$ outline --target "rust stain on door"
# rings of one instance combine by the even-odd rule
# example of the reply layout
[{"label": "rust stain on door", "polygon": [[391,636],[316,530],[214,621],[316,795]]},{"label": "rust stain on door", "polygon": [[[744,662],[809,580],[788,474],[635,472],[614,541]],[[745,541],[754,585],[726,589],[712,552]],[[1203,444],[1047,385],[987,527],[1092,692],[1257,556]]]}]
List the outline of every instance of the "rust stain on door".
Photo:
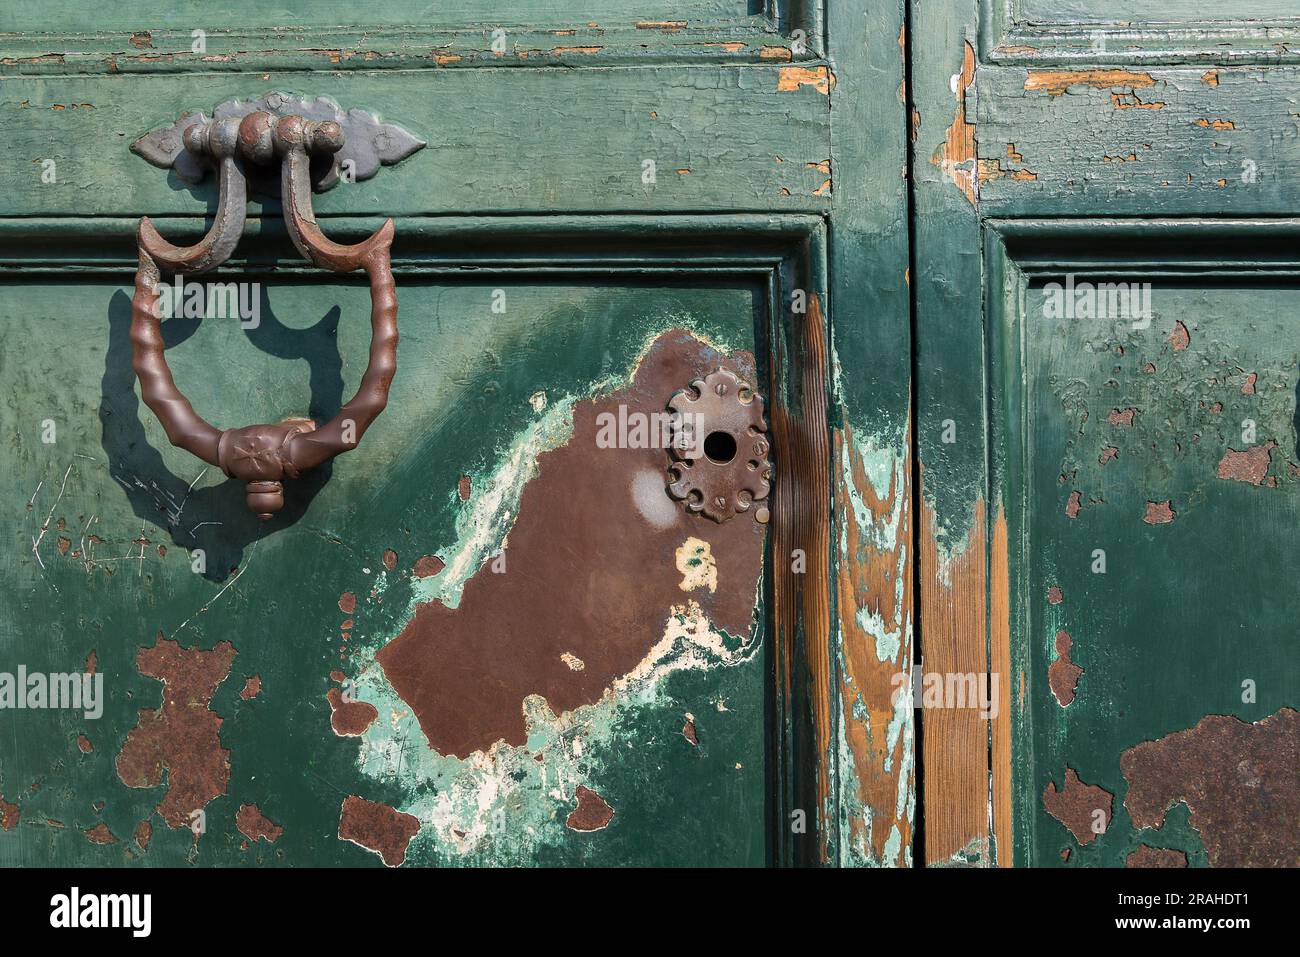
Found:
[{"label": "rust stain on door", "polygon": [[1212,866],[1300,867],[1300,774],[1300,711],[1284,708],[1253,725],[1229,715],[1208,715],[1190,729],[1136,745],[1123,753],[1119,766],[1130,787],[1124,802],[1136,828],[1159,828],[1167,811],[1180,801],[1189,807],[1191,824],[1200,834]]},{"label": "rust stain on door", "polygon": [[209,651],[181,646],[159,634],[154,646],[138,650],[137,666],[141,674],[163,682],[163,700],[160,709],[141,709],[137,725],[130,731],[116,759],[116,772],[124,785],[134,788],[153,788],[161,784],[166,770],[166,792],[157,809],[170,828],[190,827],[193,814],[204,809],[209,802],[226,793],[230,772],[229,751],[222,746],[219,733],[223,719],[209,708],[217,688],[228,675],[236,653],[231,643],[222,641]]},{"label": "rust stain on door", "polygon": [[[673,330],[654,341],[627,387],[574,405],[571,441],[537,456],[538,475],[525,487],[505,547],[466,582],[458,608],[433,600],[420,604],[403,630],[376,657],[397,694],[412,707],[433,750],[462,758],[502,741],[515,747],[526,742],[525,698],[542,695],[556,715],[598,701],[620,679],[633,673],[657,645],[682,631],[702,638],[716,628],[742,643],[750,637],[765,531],[751,510],[721,524],[690,513],[666,494],[668,454],[664,448],[603,448],[597,436],[609,422],[656,422],[675,392],[716,369],[725,367],[750,384],[756,381],[753,357],[744,351],[725,356],[684,331]],[[678,553],[691,538],[712,558],[708,574],[685,579],[700,584],[684,594]]]}]

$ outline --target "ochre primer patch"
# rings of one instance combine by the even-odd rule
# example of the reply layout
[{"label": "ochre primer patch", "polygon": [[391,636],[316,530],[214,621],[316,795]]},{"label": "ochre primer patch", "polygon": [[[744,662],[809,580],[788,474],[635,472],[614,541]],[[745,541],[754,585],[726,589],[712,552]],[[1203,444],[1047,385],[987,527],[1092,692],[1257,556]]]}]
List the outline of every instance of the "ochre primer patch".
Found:
[{"label": "ochre primer patch", "polygon": [[[626,388],[573,405],[573,436],[567,444],[538,455],[536,476],[524,488],[504,552],[485,563],[466,583],[458,607],[452,609],[435,600],[420,604],[403,630],[376,655],[393,690],[413,709],[432,749],[463,758],[501,741],[514,747],[525,743],[524,698],[540,694],[557,715],[597,701],[620,679],[632,673],[663,638],[674,606],[684,605],[677,551],[688,538],[698,538],[716,566],[716,589],[693,588],[689,601],[714,628],[746,642],[750,636],[765,533],[750,511],[720,524],[677,507],[670,522],[652,524],[636,505],[637,479],[647,469],[663,474],[666,494],[668,454],[663,448],[602,448],[597,445],[598,415],[663,414],[673,393],[721,366],[757,387],[753,357],[744,351],[725,356],[683,330],[672,330],[655,339]],[[578,670],[565,663],[572,658],[584,663]]]}]

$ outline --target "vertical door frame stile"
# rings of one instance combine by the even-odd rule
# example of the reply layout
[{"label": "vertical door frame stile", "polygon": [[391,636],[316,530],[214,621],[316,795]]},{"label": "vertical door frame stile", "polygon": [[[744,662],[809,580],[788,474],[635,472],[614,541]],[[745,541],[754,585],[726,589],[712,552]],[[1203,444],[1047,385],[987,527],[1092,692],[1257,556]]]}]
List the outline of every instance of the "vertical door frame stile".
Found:
[{"label": "vertical door frame stile", "polygon": [[980,66],[978,38],[979,0],[960,0],[939,4],[909,0],[912,133],[913,279],[915,344],[917,500],[919,662],[927,675],[976,675],[995,696],[996,717],[986,721],[976,708],[946,706],[923,711],[920,753],[923,766],[924,864],[932,866],[1009,866],[1009,823],[1003,809],[992,801],[993,752],[1005,746],[1011,683],[995,645],[1005,604],[996,591],[1006,572],[1006,505],[988,481],[988,385],[985,375],[984,289],[986,280],[979,201],[980,179],[976,143],[976,79]]},{"label": "vertical door frame stile", "polygon": [[1000,713],[990,728],[990,804],[998,851],[997,864],[1008,868],[1021,861],[1028,837],[1024,829],[1034,821],[1031,807],[1017,807],[1013,779],[1014,755],[1028,755],[1032,746],[1025,703],[1037,690],[1025,642],[1013,643],[1012,635],[1027,633],[1029,600],[1023,562],[1010,560],[1027,552],[1028,491],[1016,496],[1012,472],[1023,476],[1027,461],[1026,440],[1020,424],[1027,420],[1028,391],[1022,374],[999,376],[997,370],[1023,370],[1025,325],[1018,318],[1023,315],[1025,292],[1024,275],[1006,252],[1004,235],[990,225],[984,232],[982,252],[987,268],[987,282],[981,298],[986,318],[984,326],[985,344],[983,364],[987,390],[988,489],[1000,504],[998,523],[989,525],[989,549],[993,574],[989,584],[988,640],[991,671],[1001,674]]},{"label": "vertical door frame stile", "polygon": [[[776,699],[780,704],[776,723],[782,800],[776,805],[777,861],[783,864],[817,865],[831,860],[838,843],[838,823],[834,810],[835,755],[830,745],[835,716],[830,688],[833,671],[828,642],[830,634],[830,525],[828,425],[829,382],[826,321],[819,302],[826,297],[825,241],[823,228],[800,240],[800,253],[783,261],[772,275],[768,330],[770,421],[776,459],[773,511],[775,517],[770,544]],[[808,291],[810,308],[802,314],[786,308],[796,288]],[[806,556],[807,568],[801,572],[782,557],[798,549]],[[796,814],[808,828],[805,836],[792,828]]]},{"label": "vertical door frame stile", "polygon": [[833,387],[831,468],[834,500],[831,551],[835,569],[831,647],[835,677],[837,796],[840,839],[836,863],[843,865],[911,866],[917,830],[915,714],[895,679],[912,673],[914,547],[912,542],[911,311],[908,287],[909,239],[905,0],[878,4],[827,3],[833,205],[830,224],[830,357]]}]

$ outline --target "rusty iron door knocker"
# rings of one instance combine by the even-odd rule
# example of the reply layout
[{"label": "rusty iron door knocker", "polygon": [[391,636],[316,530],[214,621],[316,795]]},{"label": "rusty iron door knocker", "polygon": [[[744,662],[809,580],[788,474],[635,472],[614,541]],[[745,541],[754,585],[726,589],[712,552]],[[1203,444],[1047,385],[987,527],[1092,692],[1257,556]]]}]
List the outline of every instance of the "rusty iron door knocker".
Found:
[{"label": "rusty iron door knocker", "polygon": [[[353,245],[336,244],[324,235],[313,214],[311,192],[337,183],[341,169],[354,180],[371,177],[380,166],[398,162],[425,144],[404,130],[357,109],[344,112],[326,97],[310,100],[274,93],[256,100],[227,102],[217,107],[211,120],[195,112],[138,140],[131,149],[159,167],[172,168],[183,178],[196,180],[213,167],[218,177],[219,206],[207,235],[195,245],[180,248],[164,240],[146,216],[138,228],[139,264],[132,303],[133,368],[140,382],[143,401],[159,419],[171,443],[247,484],[246,504],[262,519],[268,519],[284,506],[283,483],[358,445],[367,428],[385,408],[396,365],[397,304],[389,254],[395,228],[391,218],[366,240]],[[186,276],[218,267],[233,253],[243,228],[250,182],[266,193],[280,192],[287,230],[296,248],[313,264],[339,273],[363,269],[370,281],[372,334],[368,364],[356,394],[323,427],[306,418],[220,430],[201,418],[174,382],[165,358],[160,316],[161,270]]]}]

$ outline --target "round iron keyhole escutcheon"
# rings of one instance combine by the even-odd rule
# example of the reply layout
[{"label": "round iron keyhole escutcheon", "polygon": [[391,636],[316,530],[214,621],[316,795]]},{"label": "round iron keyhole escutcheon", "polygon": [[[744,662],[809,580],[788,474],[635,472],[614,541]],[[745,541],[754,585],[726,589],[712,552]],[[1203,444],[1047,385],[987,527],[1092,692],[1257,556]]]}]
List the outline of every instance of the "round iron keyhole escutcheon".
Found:
[{"label": "round iron keyhole escutcheon", "polygon": [[[719,368],[674,394],[667,405],[674,415],[674,441],[671,446],[670,482],[666,490],[673,498],[682,501],[688,512],[702,514],[716,522],[726,521],[769,497],[771,469],[762,400],[752,387],[729,369]],[[766,521],[769,510],[765,504],[753,510],[757,522]]]}]

